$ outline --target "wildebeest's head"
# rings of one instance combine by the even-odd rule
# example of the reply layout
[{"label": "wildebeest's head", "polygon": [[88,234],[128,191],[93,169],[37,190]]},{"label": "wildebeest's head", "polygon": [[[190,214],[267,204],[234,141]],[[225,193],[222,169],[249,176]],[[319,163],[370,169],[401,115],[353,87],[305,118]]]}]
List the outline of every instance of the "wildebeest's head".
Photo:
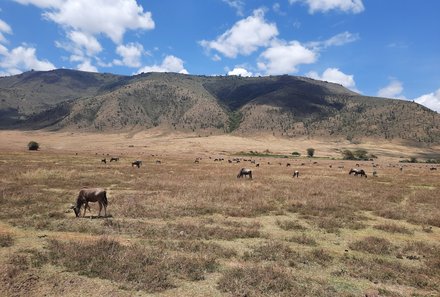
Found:
[{"label": "wildebeest's head", "polygon": [[80,212],[80,208],[74,205],[73,205],[69,208],[73,209],[74,213],[75,213],[76,217],[79,217]]}]

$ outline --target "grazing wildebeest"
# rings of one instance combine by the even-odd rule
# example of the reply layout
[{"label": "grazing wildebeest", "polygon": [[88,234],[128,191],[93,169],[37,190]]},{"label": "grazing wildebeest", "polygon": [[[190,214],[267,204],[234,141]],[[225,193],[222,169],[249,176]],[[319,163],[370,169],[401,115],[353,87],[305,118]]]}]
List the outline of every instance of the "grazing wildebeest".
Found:
[{"label": "grazing wildebeest", "polygon": [[250,179],[252,179],[252,171],[250,169],[246,168],[242,168],[239,173],[238,172],[237,178],[240,178],[244,176],[249,176]]},{"label": "grazing wildebeest", "polygon": [[115,161],[119,161],[119,157],[111,157],[110,160],[110,162]]},{"label": "grazing wildebeest", "polygon": [[142,163],[142,161],[138,160],[137,160],[133,162],[132,163],[132,167],[134,166],[138,166],[136,167],[140,168],[140,166]]},{"label": "grazing wildebeest", "polygon": [[258,163],[257,162],[256,167],[259,167],[261,165]]},{"label": "grazing wildebeest", "polygon": [[161,161],[160,160],[156,160],[156,164],[161,164]]},{"label": "grazing wildebeest", "polygon": [[91,209],[88,204],[90,202],[99,202],[99,211],[98,216],[100,216],[102,208],[104,207],[105,216],[107,216],[106,212],[106,208],[108,204],[107,196],[105,190],[101,188],[82,188],[79,193],[75,205],[71,207],[74,210],[76,217],[80,217],[80,210],[83,204],[84,206],[84,212],[83,217],[85,216],[87,208]]},{"label": "grazing wildebeest", "polygon": [[359,175],[362,176],[367,177],[367,176],[364,170],[362,169],[353,168],[349,171],[349,175],[351,175],[353,172],[355,176]]},{"label": "grazing wildebeest", "polygon": [[101,159],[101,162],[106,164],[106,159],[104,158],[105,159]]},{"label": "grazing wildebeest", "polygon": [[293,177],[295,177],[299,178],[299,171],[297,170],[295,170],[293,174]]},{"label": "grazing wildebeest", "polygon": [[287,162],[286,167],[290,167],[291,165],[292,164],[288,163]]},{"label": "grazing wildebeest", "polygon": [[195,159],[194,163],[199,163],[199,160],[197,159]]},{"label": "grazing wildebeest", "polygon": [[430,170],[437,170],[437,168],[435,167],[431,167]]}]

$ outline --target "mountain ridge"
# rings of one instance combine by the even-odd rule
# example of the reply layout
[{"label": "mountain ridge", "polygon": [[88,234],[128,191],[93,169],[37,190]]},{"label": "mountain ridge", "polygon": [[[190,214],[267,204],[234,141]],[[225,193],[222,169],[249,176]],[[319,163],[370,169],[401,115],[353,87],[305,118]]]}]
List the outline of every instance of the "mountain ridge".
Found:
[{"label": "mountain ridge", "polygon": [[248,135],[265,133],[287,137],[333,137],[357,140],[364,138],[400,139],[420,143],[440,143],[440,115],[414,102],[392,99],[364,96],[349,90],[338,84],[301,77],[287,75],[262,77],[210,76],[169,73],[143,73],[132,76],[117,75],[106,73],[92,73],[73,70],[60,69],[49,71],[32,71],[13,76],[0,78],[0,129],[44,129],[53,131],[66,130],[81,130],[91,132],[129,131],[161,127],[165,129],[192,132],[202,135],[229,133]]}]

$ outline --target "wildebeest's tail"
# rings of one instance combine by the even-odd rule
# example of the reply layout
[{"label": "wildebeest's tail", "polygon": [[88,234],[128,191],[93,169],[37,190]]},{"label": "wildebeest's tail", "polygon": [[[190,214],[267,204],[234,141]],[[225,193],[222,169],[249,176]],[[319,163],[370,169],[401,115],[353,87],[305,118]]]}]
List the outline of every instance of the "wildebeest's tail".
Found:
[{"label": "wildebeest's tail", "polygon": [[106,192],[105,190],[104,192],[103,199],[103,203],[106,208],[108,204],[108,202]]}]

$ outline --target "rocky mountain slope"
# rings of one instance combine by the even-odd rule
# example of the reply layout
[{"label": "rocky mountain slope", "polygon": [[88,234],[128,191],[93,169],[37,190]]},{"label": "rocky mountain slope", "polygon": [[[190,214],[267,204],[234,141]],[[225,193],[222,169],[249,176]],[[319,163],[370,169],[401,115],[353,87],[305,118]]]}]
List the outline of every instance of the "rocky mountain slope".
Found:
[{"label": "rocky mountain slope", "polygon": [[139,130],[160,127],[164,129],[193,132],[203,135],[227,133],[233,133],[249,135],[269,133],[278,136],[292,137],[301,136],[355,139],[371,138],[399,139],[427,143],[440,143],[440,115],[420,105],[408,101],[362,96],[336,84],[302,77],[288,76],[253,77],[249,78],[230,76],[198,76],[170,73],[148,73],[132,76],[91,73],[61,69],[45,72],[33,71],[14,76],[0,78],[0,129],[11,129],[81,130],[95,132],[110,132]]}]

